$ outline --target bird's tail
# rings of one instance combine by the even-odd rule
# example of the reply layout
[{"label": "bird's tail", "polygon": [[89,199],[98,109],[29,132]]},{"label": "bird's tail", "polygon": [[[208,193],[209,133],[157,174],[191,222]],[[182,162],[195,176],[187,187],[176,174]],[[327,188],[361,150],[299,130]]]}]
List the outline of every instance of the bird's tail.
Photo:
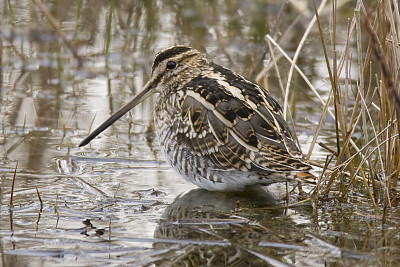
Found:
[{"label": "bird's tail", "polygon": [[298,173],[294,173],[294,179],[301,182],[311,184],[316,184],[317,178],[316,176],[308,172],[296,172]]}]

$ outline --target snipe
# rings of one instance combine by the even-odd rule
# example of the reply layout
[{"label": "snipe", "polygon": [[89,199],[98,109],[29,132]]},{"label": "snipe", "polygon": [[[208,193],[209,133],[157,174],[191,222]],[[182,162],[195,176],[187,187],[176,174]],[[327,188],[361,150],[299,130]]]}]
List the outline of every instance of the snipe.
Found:
[{"label": "snipe", "polygon": [[140,93],[114,114],[79,144],[80,147],[85,145],[131,109],[146,98],[155,93],[159,93],[155,107],[155,126],[161,149],[171,166],[187,180],[202,188],[214,191],[238,191],[253,185],[262,185],[293,180],[308,181],[313,180],[314,176],[308,172],[313,168],[302,161],[302,156],[293,139],[291,132],[282,115],[281,108],[265,89],[228,69],[211,62],[197,50],[184,46],[175,46],[159,52],[153,61],[151,78]]}]

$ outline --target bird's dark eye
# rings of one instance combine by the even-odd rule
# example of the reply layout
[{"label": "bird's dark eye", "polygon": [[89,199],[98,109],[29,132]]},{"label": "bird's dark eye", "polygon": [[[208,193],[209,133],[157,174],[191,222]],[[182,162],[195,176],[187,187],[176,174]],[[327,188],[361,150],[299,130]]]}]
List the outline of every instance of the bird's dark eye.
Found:
[{"label": "bird's dark eye", "polygon": [[176,67],[176,63],[174,61],[171,61],[167,62],[167,66],[166,64],[167,69],[174,69]]}]

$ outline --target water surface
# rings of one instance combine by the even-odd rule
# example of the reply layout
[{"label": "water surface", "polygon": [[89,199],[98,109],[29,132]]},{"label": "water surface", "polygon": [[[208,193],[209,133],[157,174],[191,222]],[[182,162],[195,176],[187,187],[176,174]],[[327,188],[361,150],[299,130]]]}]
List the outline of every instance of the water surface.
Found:
[{"label": "water surface", "polygon": [[[313,7],[304,1],[300,7],[273,1],[44,1],[45,5],[60,23],[62,32],[81,59],[76,58],[54,29],[49,20],[33,1],[4,1],[0,7],[2,71],[0,93],[1,122],[0,145],[2,156],[0,160],[0,212],[1,260],[3,266],[55,266],[134,265],[185,266],[208,265],[215,266],[287,266],[395,265],[399,260],[399,213],[396,204],[385,224],[375,214],[368,200],[356,193],[343,202],[338,202],[334,196],[327,196],[314,210],[310,201],[301,202],[304,197],[295,190],[291,195],[289,207],[280,198],[285,195],[285,185],[278,185],[263,191],[228,194],[200,190],[177,175],[166,163],[160,152],[152,121],[154,99],[149,99],[125,116],[85,147],[77,148],[80,141],[139,90],[148,80],[154,55],[164,48],[178,44],[190,45],[205,53],[216,62],[251,78],[261,70],[255,68],[266,47],[265,34],[270,33],[291,57],[313,13]],[[321,112],[317,99],[296,73],[292,79],[291,92],[293,120],[303,151],[307,152]],[[325,100],[330,86],[317,30],[315,27],[298,60],[298,64]],[[276,72],[272,68],[262,83],[282,104],[283,98]],[[353,2],[340,6],[338,31],[347,31],[347,17],[352,16]],[[334,121],[327,119],[319,141],[332,146]],[[323,163],[329,152],[317,146],[311,157],[316,162]],[[286,60],[279,59],[280,74],[285,84],[290,65]],[[10,201],[11,187],[16,166],[15,185],[11,206]],[[343,49],[346,40],[339,39],[338,49]],[[328,26],[329,16],[321,22]],[[304,191],[309,192],[313,188],[305,186]]]}]

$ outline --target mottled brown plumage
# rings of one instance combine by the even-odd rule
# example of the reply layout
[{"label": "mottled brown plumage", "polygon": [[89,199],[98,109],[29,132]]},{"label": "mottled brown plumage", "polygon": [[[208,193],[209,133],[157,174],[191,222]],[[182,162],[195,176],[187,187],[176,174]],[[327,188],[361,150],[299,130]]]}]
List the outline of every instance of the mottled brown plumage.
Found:
[{"label": "mottled brown plumage", "polygon": [[302,161],[302,156],[284,119],[279,105],[265,89],[228,69],[211,62],[198,51],[189,47],[175,46],[162,51],[154,58],[151,79],[140,93],[125,106],[119,110],[82,142],[80,146],[84,145],[145,98],[154,93],[159,93],[155,107],[155,118],[156,129],[162,151],[173,168],[187,180],[201,187],[209,190],[232,191],[242,190],[247,186],[259,184],[266,185],[276,182],[295,180],[309,180],[315,178],[309,172],[312,168]]}]

